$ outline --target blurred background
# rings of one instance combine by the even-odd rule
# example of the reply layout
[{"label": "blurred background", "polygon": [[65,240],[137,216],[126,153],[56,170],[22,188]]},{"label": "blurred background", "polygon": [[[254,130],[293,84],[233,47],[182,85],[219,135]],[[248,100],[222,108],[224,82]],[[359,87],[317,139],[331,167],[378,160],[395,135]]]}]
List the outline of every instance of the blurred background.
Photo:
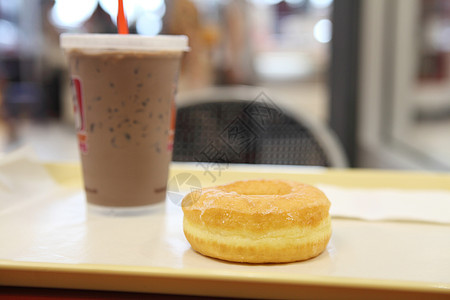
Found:
[{"label": "blurred background", "polygon": [[[146,35],[167,34],[185,34],[189,36],[191,51],[184,57],[179,87],[179,94],[215,86],[246,85],[262,87],[278,96],[272,100],[290,110],[304,112],[331,127],[340,139],[352,167],[449,171],[450,167],[450,1],[441,0],[167,0],[123,0],[131,33]],[[78,157],[68,76],[65,58],[59,46],[59,34],[66,32],[116,33],[117,0],[0,0],[0,152],[5,153],[29,144],[43,160],[77,161]]]}]

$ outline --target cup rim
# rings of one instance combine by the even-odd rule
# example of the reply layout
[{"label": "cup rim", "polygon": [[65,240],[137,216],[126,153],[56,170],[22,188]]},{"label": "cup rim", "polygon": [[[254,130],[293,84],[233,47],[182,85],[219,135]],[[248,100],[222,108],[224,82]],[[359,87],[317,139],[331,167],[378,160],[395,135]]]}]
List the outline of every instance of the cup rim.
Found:
[{"label": "cup rim", "polygon": [[74,33],[64,33],[60,35],[60,47],[66,50],[76,49],[85,50],[105,50],[109,51],[120,50],[151,51],[189,51],[188,41],[188,37],[184,35],[165,35],[147,36],[135,34],[94,34],[86,33],[82,34]]}]

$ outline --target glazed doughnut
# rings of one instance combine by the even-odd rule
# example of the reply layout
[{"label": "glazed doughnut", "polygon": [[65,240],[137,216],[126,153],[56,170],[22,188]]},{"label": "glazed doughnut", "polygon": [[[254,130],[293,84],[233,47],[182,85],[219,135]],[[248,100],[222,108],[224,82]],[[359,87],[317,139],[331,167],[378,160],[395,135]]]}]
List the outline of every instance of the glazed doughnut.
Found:
[{"label": "glazed doughnut", "polygon": [[252,263],[278,263],[305,260],[316,256],[323,252],[331,236],[331,219],[329,215],[330,203],[325,194],[315,187],[297,182],[276,180],[251,180],[247,181],[238,181],[230,184],[194,191],[185,196],[182,202],[182,207],[184,214],[183,224],[184,234],[194,250],[204,255],[228,261]]}]

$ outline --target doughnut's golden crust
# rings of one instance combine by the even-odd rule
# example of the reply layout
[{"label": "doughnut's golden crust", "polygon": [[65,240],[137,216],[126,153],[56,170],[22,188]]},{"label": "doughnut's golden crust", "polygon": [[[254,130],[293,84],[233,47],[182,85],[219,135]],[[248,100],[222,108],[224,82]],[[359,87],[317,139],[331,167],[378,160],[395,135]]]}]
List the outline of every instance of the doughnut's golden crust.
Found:
[{"label": "doughnut's golden crust", "polygon": [[318,255],[325,249],[331,234],[331,226],[329,212],[330,203],[324,194],[315,187],[295,182],[275,180],[254,180],[237,182],[227,185],[214,187],[192,192],[183,199],[182,206],[184,213],[184,232],[193,249],[205,255],[230,261],[254,263],[285,262],[304,260]]}]

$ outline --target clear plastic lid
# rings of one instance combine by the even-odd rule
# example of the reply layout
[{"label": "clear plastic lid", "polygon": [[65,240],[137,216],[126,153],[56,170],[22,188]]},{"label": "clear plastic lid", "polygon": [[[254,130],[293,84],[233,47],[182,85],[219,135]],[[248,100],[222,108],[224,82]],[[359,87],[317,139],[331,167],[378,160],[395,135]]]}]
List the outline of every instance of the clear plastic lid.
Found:
[{"label": "clear plastic lid", "polygon": [[63,49],[68,50],[72,49],[95,50],[123,50],[146,51],[189,51],[188,42],[188,37],[183,35],[169,35],[147,36],[132,34],[77,34],[65,33],[60,35],[60,44]]}]

